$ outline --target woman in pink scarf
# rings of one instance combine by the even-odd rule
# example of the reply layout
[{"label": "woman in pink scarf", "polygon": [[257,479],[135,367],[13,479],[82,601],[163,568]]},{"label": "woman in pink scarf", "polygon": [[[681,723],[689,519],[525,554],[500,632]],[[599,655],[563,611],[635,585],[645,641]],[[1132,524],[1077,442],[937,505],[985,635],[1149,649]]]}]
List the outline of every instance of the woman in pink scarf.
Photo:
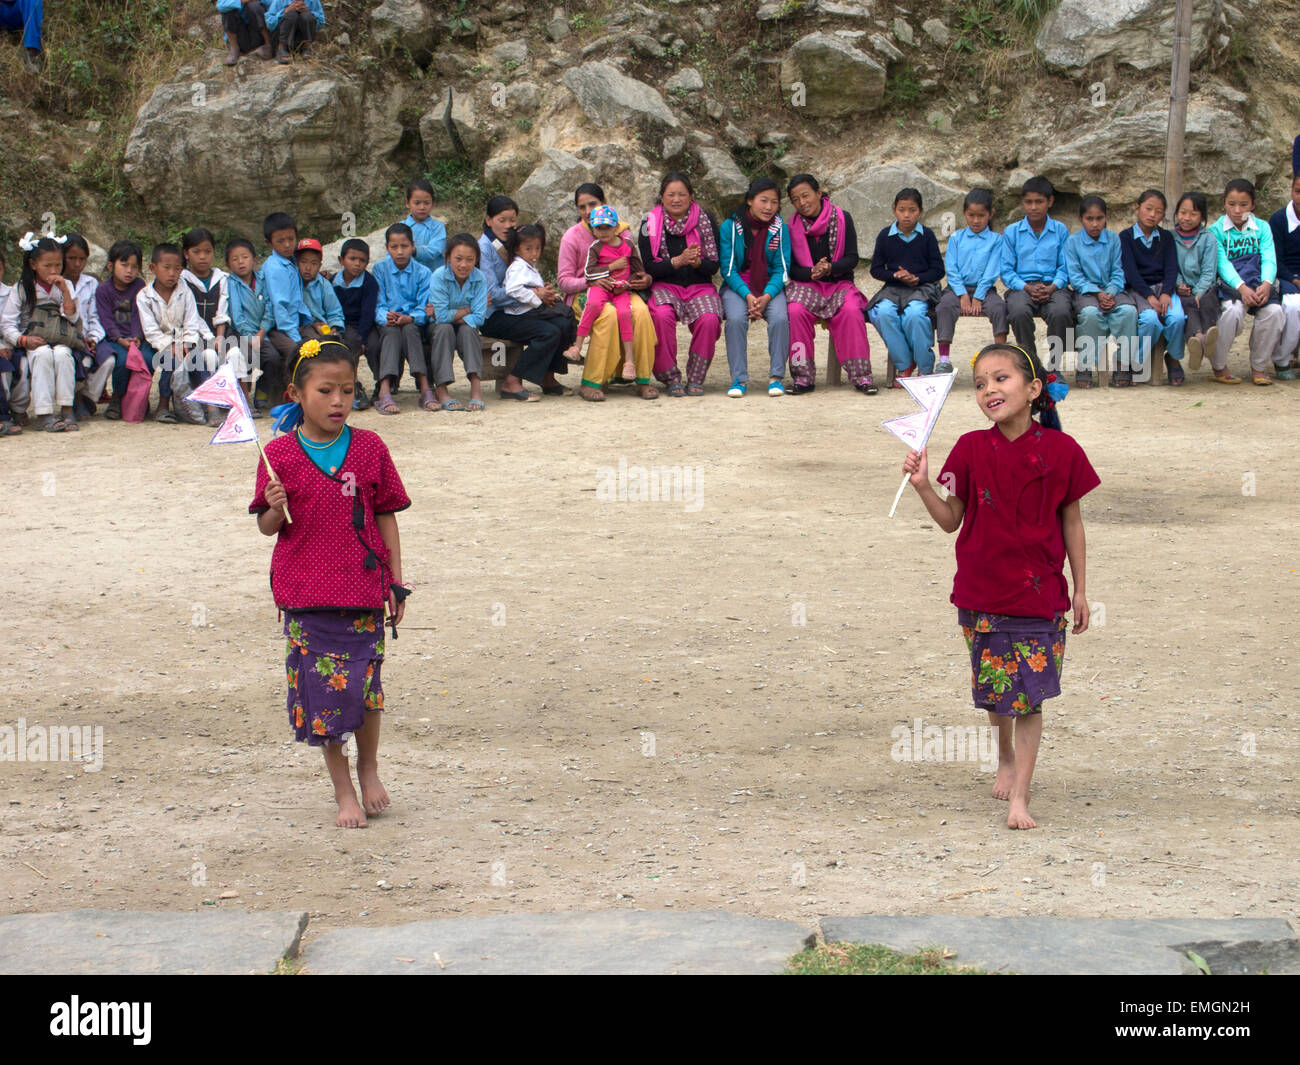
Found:
[{"label": "woman in pink scarf", "polygon": [[[591,210],[606,203],[604,190],[594,183],[584,183],[576,189],[574,201],[581,219],[563,235],[558,255],[558,282],[566,303],[573,306],[578,295],[586,292],[589,286],[585,273],[588,251],[596,239],[587,223]],[[604,385],[621,367],[623,360],[615,308],[609,303],[593,325],[579,395],[586,400],[595,402],[604,401]],[[656,343],[654,323],[643,299],[635,291],[648,289],[652,281],[648,274],[630,279],[629,287],[634,290],[630,300],[634,326],[633,351],[638,395],[645,399],[656,399],[659,393],[650,382]],[[612,284],[606,280],[591,283],[605,287]]]},{"label": "woman in pink scarf", "polygon": [[[704,382],[720,334],[724,308],[712,278],[719,268],[718,229],[715,217],[702,209],[694,199],[692,186],[684,174],[670,171],[661,182],[659,201],[642,225],[638,242],[642,261],[654,281],[648,305],[655,324],[657,343],[654,367],[655,378],[666,385],[669,396],[702,395]],[[689,326],[691,337],[685,390],[677,363],[677,321]]]},{"label": "woman in pink scarf", "polygon": [[858,255],[855,231],[850,214],[832,204],[812,175],[805,173],[792,176],[786,190],[796,211],[789,224],[792,257],[787,295],[791,342],[790,369],[793,382],[790,392],[797,395],[815,390],[814,325],[826,320],[839,362],[857,390],[871,396],[878,392],[872,377],[864,311],[866,300],[853,281]]}]

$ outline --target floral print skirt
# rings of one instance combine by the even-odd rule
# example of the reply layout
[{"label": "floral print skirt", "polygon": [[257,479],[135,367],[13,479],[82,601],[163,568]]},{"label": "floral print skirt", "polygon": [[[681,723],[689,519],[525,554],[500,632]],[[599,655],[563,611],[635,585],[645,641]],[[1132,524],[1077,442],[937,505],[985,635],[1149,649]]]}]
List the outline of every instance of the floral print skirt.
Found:
[{"label": "floral print skirt", "polygon": [[364,725],[367,712],[384,710],[380,673],[384,654],[383,611],[347,610],[285,612],[287,694],[286,707],[296,740],[313,746],[343,742]]},{"label": "floral print skirt", "polygon": [[1059,695],[1067,625],[1066,614],[1058,613],[1053,619],[1012,617],[959,609],[958,618],[971,657],[973,702],[976,707],[1003,716],[1012,717],[1040,713],[1043,700]]}]

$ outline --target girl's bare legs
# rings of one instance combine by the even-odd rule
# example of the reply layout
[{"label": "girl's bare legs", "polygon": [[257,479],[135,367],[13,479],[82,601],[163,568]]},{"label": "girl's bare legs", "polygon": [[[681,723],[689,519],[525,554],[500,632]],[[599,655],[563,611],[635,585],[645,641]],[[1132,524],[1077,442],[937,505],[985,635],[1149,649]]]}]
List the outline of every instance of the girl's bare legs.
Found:
[{"label": "girl's bare legs", "polygon": [[336,823],[337,827],[352,828],[366,827],[367,823],[365,814],[359,802],[351,781],[344,743],[327,743],[322,746],[325,762],[331,778],[339,811]]},{"label": "girl's bare legs", "polygon": [[1015,756],[1013,742],[1013,733],[1014,719],[988,712],[989,725],[996,729],[998,740],[998,765],[996,777],[992,792],[994,798],[1005,800],[1010,798],[1016,777]]},{"label": "girl's bare legs", "polygon": [[378,776],[377,769],[377,754],[380,736],[382,711],[367,711],[364,726],[353,734],[357,744],[357,776],[361,789],[362,803],[366,814],[377,815],[390,805],[390,799]]},{"label": "girl's bare legs", "polygon": [[1030,785],[1036,762],[1042,732],[1042,713],[1018,717],[1015,722],[1015,777],[1010,798],[1010,807],[1007,824],[1012,829],[1027,829],[1036,827],[1036,823],[1029,814]]},{"label": "girl's bare legs", "polygon": [[621,374],[623,378],[630,380],[635,379],[636,372],[633,354],[633,342],[629,340],[622,342],[624,357],[624,362]]}]

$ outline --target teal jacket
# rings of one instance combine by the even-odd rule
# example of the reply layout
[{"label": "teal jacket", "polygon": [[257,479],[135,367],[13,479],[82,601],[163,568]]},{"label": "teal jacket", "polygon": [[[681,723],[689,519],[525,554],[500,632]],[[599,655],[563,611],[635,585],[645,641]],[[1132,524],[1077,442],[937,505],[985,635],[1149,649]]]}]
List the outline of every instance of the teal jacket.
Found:
[{"label": "teal jacket", "polygon": [[[721,224],[720,267],[723,279],[727,286],[742,298],[750,295],[751,291],[740,275],[747,269],[749,250],[746,243],[746,230],[736,211]],[[766,259],[769,279],[763,293],[773,296],[783,293],[788,280],[791,257],[789,230],[781,216],[777,214],[769,225],[767,232]]]}]

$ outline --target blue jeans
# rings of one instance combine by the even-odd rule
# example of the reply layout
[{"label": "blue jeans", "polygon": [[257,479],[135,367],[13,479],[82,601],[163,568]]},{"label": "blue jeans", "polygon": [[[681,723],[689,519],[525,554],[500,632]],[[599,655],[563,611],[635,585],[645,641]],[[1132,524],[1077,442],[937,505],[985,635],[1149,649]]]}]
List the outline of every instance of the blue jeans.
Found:
[{"label": "blue jeans", "polygon": [[922,300],[911,300],[901,311],[896,303],[888,299],[881,299],[869,313],[869,318],[885,341],[890,359],[900,372],[914,364],[922,375],[931,373],[934,365],[933,340],[933,328],[928,315],[928,304]]},{"label": "blue jeans", "polygon": [[0,0],[0,28],[23,30],[23,45],[28,48],[40,50],[42,46],[43,0]]},{"label": "blue jeans", "polygon": [[[730,374],[733,381],[748,382],[747,357],[747,332],[750,325],[747,301],[724,283],[721,294],[725,317],[724,328],[727,356]],[[787,305],[784,292],[772,297],[762,315],[767,324],[769,359],[769,377],[780,379],[784,377],[790,347]]]}]

